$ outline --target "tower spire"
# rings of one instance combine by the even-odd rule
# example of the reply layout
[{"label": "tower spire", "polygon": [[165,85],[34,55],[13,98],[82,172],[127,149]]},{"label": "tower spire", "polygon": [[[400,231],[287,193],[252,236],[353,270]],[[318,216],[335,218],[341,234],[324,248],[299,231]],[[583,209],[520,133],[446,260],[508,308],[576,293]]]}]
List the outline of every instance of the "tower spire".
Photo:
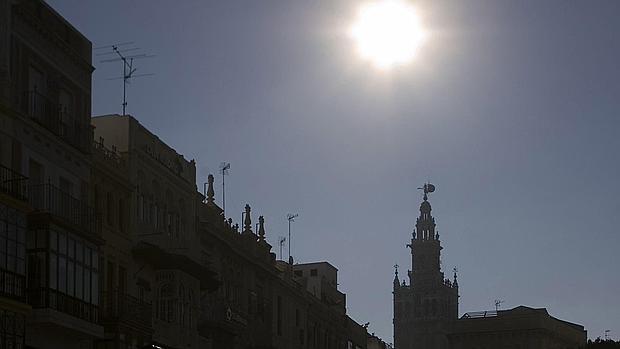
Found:
[{"label": "tower spire", "polygon": [[420,206],[420,214],[416,222],[417,239],[426,240],[433,240],[438,239],[438,235],[436,235],[435,230],[435,221],[431,214],[432,208],[428,200],[428,193],[431,193],[435,191],[435,186],[429,183],[423,185],[423,187],[417,189],[423,189],[424,192],[423,201]]},{"label": "tower spire", "polygon": [[393,284],[395,289],[399,287],[400,285],[399,279],[398,272],[399,265],[397,264],[394,265],[395,272],[394,281],[393,279]]},{"label": "tower spire", "polygon": [[453,270],[454,274],[453,275],[453,285],[454,287],[458,287],[457,272],[458,271],[456,267],[454,267]]}]

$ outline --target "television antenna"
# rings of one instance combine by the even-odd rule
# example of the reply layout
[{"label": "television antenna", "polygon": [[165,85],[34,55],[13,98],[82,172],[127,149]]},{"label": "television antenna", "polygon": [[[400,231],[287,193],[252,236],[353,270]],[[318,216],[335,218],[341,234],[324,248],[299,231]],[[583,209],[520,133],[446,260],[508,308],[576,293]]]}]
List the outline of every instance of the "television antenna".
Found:
[{"label": "television antenna", "polygon": [[116,44],[98,47],[94,50],[102,50],[107,49],[112,51],[95,54],[98,56],[115,55],[119,57],[100,60],[100,63],[123,62],[123,75],[120,77],[110,78],[107,80],[116,80],[123,79],[123,92],[122,115],[126,115],[127,99],[127,86],[133,78],[156,75],[154,73],[136,74],[137,69],[134,65],[134,60],[155,57],[155,55],[143,54],[136,54],[126,55],[126,52],[141,50],[137,47],[121,48],[121,46],[126,46],[133,45],[133,42],[125,42]]},{"label": "television antenna", "polygon": [[289,213],[288,215],[287,213],[288,227],[288,241],[289,241],[288,246],[289,264],[291,261],[291,222],[292,222],[296,221],[294,219],[300,215],[296,214],[293,214]]},{"label": "television antenna", "polygon": [[282,252],[283,246],[286,241],[286,237],[280,236],[278,239],[279,246],[280,252],[280,260],[282,260]]},{"label": "television antenna", "polygon": [[496,312],[499,311],[499,307],[500,307],[503,302],[504,304],[504,300],[501,300],[497,299],[493,302],[495,303],[495,308]]},{"label": "television antenna", "polygon": [[226,162],[222,162],[220,165],[220,171],[222,175],[222,209],[224,217],[225,217],[225,176],[229,174],[230,167],[231,167],[230,163]]}]

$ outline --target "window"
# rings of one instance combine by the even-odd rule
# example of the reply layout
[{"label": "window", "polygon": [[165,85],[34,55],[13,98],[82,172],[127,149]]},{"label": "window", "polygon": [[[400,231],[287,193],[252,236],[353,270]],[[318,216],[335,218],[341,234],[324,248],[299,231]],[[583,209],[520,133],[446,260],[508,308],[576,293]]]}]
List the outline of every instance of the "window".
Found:
[{"label": "window", "polygon": [[193,298],[193,293],[190,289],[188,295],[188,327],[191,328],[193,327],[193,323],[194,321],[193,316],[194,318],[193,307],[193,302],[194,296]]},{"label": "window", "polygon": [[60,123],[60,129],[61,135],[68,135],[73,127],[74,119],[74,112],[73,108],[74,104],[74,99],[70,92],[65,89],[60,89],[59,94]]},{"label": "window", "polygon": [[318,275],[318,273],[317,269],[311,269],[310,272],[310,276],[313,276],[314,277]]},{"label": "window", "polygon": [[160,212],[159,207],[157,203],[155,203],[154,208],[154,215],[153,219],[154,225],[156,229],[159,228],[160,224],[159,218],[160,216]]},{"label": "window", "polygon": [[114,205],[113,201],[112,192],[108,192],[106,196],[106,210],[107,224],[109,225],[113,225],[113,205]]},{"label": "window", "polygon": [[163,285],[159,288],[157,296],[156,313],[156,318],[165,321],[169,322],[173,322],[174,318],[174,289],[172,284],[168,283]]},{"label": "window", "polygon": [[277,322],[277,333],[280,337],[282,334],[282,301],[281,296],[277,296],[276,310]]},{"label": "window", "polygon": [[142,194],[138,194],[137,199],[137,216],[140,222],[144,220],[144,211],[143,213],[144,207],[144,197]]},{"label": "window", "polygon": [[25,317],[24,315],[7,310],[0,309],[0,325],[0,348],[11,348],[20,349],[25,347]]},{"label": "window", "polygon": [[59,177],[59,187],[62,192],[71,196],[73,196],[73,183],[69,180],[63,177]]},{"label": "window", "polygon": [[11,297],[23,297],[25,284],[25,252],[26,218],[24,213],[7,206],[0,204],[0,271],[2,278],[0,278],[0,295],[4,294]]},{"label": "window", "polygon": [[120,199],[119,198],[118,207],[118,227],[120,231],[124,233],[125,231],[125,213],[124,200]]},{"label": "window", "polygon": [[44,183],[44,167],[38,162],[32,159],[29,159],[29,184],[34,185]]},{"label": "window", "polygon": [[185,326],[185,322],[186,308],[187,307],[185,295],[185,289],[182,283],[179,287],[179,298],[180,302],[179,311],[179,318],[181,326],[183,327]]},{"label": "window", "polygon": [[300,277],[304,276],[303,275],[303,271],[301,270],[298,270],[294,271],[295,276]]},{"label": "window", "polygon": [[[52,308],[89,321],[97,322],[97,313],[91,309],[98,306],[99,300],[99,285],[98,256],[97,247],[79,237],[60,228],[52,226],[46,229],[32,230],[28,232],[28,252],[29,270],[28,276],[30,301],[34,308]],[[71,302],[66,301],[71,298]]]},{"label": "window", "polygon": [[26,226],[26,217],[23,213],[7,206],[2,205],[0,208],[0,255],[6,255],[5,262],[0,256],[0,264],[5,266],[6,269],[21,275],[25,275],[25,262],[24,262]]}]

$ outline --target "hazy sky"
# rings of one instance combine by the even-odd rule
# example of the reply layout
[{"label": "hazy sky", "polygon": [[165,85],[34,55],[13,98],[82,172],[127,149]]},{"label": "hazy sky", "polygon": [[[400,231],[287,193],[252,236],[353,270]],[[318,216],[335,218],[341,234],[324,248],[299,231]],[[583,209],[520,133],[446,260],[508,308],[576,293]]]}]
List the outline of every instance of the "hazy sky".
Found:
[{"label": "hazy sky", "polygon": [[[620,20],[620,1],[473,1],[414,1],[430,34],[414,63],[386,74],[361,61],[345,32],[360,2],[354,1],[153,1],[48,0],[51,5],[93,42],[94,47],[128,40],[158,57],[138,62],[138,73],[157,73],[134,81],[129,88],[129,113],[188,159],[196,158],[201,182],[224,161],[232,162],[231,174],[227,178],[227,213],[239,221],[244,204],[251,204],[254,216],[265,215],[268,239],[275,247],[278,235],[286,235],[286,214],[293,211],[301,215],[293,225],[293,253],[297,262],[327,260],[339,268],[340,289],[347,293],[348,312],[360,323],[371,322],[370,329],[390,342],[392,338],[392,284],[394,263],[410,269],[409,241],[422,195],[415,189],[428,180],[438,186],[431,200],[443,246],[442,262],[446,273],[459,266],[460,312],[494,309],[493,300],[504,299],[503,309],[518,306],[546,307],[553,316],[585,325],[591,339],[609,329],[613,338],[620,338],[620,256]],[[120,75],[121,64],[103,64],[94,56],[93,114],[120,113],[121,81],[105,79]]]}]

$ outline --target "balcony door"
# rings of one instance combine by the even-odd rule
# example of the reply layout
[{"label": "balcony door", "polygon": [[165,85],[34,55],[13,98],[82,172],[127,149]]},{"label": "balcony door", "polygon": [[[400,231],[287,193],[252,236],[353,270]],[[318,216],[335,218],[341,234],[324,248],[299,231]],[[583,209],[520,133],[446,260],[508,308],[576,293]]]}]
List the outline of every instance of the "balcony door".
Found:
[{"label": "balcony door", "polygon": [[46,105],[45,100],[45,78],[43,73],[39,70],[32,66],[29,68],[28,81],[28,111],[30,116],[34,118],[42,121],[45,114],[45,109]]},{"label": "balcony door", "polygon": [[73,96],[65,89],[61,89],[59,93],[60,120],[60,127],[59,131],[61,135],[66,137],[73,133],[75,127],[74,114],[74,103]]}]

